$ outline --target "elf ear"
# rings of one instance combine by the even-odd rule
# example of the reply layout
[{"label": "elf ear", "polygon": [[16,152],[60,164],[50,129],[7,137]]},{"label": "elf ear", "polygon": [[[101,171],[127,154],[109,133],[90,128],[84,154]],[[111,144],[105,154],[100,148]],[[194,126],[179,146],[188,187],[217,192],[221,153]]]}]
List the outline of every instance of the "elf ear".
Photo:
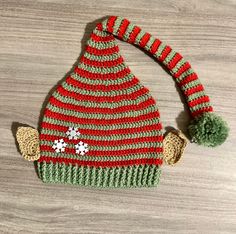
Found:
[{"label": "elf ear", "polygon": [[19,127],[17,130],[16,137],[21,153],[24,158],[25,159],[29,161],[34,161],[39,159],[40,157],[39,137],[39,134],[37,130],[33,128],[29,127]]},{"label": "elf ear", "polygon": [[183,155],[184,149],[186,148],[188,141],[186,137],[184,135],[180,130],[172,130],[166,135],[164,139],[163,144],[164,149],[163,154],[165,162],[169,165],[173,165],[177,163]]}]

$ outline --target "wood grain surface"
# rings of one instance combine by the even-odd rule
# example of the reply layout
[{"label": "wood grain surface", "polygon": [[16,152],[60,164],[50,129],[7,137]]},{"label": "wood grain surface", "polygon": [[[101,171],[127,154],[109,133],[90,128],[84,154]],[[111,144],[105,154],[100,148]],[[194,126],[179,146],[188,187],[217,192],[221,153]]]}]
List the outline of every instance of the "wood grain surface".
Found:
[{"label": "wood grain surface", "polygon": [[[0,233],[7,233],[182,233],[236,233],[236,94],[236,0],[188,0],[176,1],[172,0],[160,1],[127,0],[111,1],[106,0],[94,1],[90,0],[70,1],[42,0],[34,1],[0,0]],[[213,149],[190,144],[187,148],[184,156],[180,163],[174,167],[164,166],[160,186],[156,188],[144,189],[102,189],[84,188],[66,185],[44,185],[37,177],[33,164],[23,160],[16,146],[14,137],[17,126],[26,124],[37,128],[49,93],[71,68],[81,54],[88,36],[95,25],[100,19],[108,15],[119,15],[127,18],[170,45],[188,60],[198,74],[213,104],[215,111],[224,117],[231,129],[229,139],[221,146]],[[152,59],[140,50],[126,43],[119,41],[121,52],[132,71],[151,92],[157,101],[164,127],[174,126],[186,131],[189,119],[183,99],[172,78]]]}]

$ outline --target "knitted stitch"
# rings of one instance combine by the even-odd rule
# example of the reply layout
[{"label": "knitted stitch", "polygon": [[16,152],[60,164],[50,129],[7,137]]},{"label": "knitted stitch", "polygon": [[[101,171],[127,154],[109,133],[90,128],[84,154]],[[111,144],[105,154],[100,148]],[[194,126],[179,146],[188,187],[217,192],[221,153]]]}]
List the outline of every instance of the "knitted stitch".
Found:
[{"label": "knitted stitch", "polygon": [[[129,43],[137,45],[152,54],[157,60],[166,66],[184,94],[192,116],[195,117],[203,113],[212,112],[213,109],[201,83],[189,63],[185,61],[181,55],[162,42],[131,23],[126,18],[112,16],[97,25],[91,34],[84,53],[75,69],[57,88],[50,98],[45,110],[40,133],[40,148],[41,156],[37,163],[38,173],[43,182],[58,183],[56,182],[90,186],[105,187],[148,187],[158,185],[161,171],[160,167],[163,162],[163,135],[159,112],[155,102],[148,89],[142,85],[136,76],[132,73],[119,52],[119,48],[115,40],[115,36]],[[55,151],[53,147],[57,141],[67,144],[65,149]],[[70,133],[71,129],[79,132]]]}]

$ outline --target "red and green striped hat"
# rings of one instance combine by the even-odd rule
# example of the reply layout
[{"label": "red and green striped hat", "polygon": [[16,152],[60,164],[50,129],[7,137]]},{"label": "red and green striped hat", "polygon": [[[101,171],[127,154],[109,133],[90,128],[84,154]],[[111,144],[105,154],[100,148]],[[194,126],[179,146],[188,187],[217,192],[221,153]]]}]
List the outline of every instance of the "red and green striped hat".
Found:
[{"label": "red and green striped hat", "polygon": [[156,186],[159,182],[163,157],[163,135],[159,112],[154,99],[147,88],[142,85],[139,80],[130,70],[120,53],[115,37],[127,42],[138,46],[150,53],[155,59],[167,68],[182,91],[188,105],[190,113],[193,119],[189,126],[189,133],[193,141],[206,146],[215,146],[223,143],[229,132],[226,124],[220,117],[213,113],[212,106],[197,75],[187,61],[170,47],[124,18],[115,16],[111,16],[97,25],[91,34],[84,53],[75,69],[68,76],[57,88],[51,96],[46,107],[41,125],[40,138],[40,158],[37,162],[38,175],[44,182],[57,183],[55,182],[100,187],[147,187]]}]

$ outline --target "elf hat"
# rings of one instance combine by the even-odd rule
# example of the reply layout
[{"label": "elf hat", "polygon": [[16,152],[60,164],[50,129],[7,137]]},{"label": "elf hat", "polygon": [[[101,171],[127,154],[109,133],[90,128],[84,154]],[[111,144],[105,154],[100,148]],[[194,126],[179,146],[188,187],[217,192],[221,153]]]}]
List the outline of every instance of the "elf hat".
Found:
[{"label": "elf hat", "polygon": [[45,182],[54,183],[65,183],[101,187],[149,187],[158,185],[163,159],[163,135],[159,112],[154,99],[147,88],[142,85],[138,79],[129,69],[120,53],[115,36],[129,43],[137,45],[148,52],[167,68],[177,83],[186,99],[192,118],[189,128],[189,133],[193,141],[199,144],[213,147],[224,142],[228,134],[228,127],[222,119],[214,113],[209,98],[206,94],[202,85],[189,63],[185,61],[181,55],[162,42],[131,23],[126,18],[112,16],[97,25],[91,34],[84,53],[74,71],[59,85],[50,98],[46,107],[41,125],[40,136],[40,157],[36,162],[39,177]]}]

